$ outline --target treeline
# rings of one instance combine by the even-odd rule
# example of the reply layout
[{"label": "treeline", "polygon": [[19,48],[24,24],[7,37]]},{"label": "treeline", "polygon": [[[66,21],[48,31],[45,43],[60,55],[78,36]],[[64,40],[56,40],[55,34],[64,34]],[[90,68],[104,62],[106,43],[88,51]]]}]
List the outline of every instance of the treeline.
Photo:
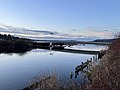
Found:
[{"label": "treeline", "polygon": [[8,35],[6,34],[0,34],[0,53],[14,53],[25,52],[33,49],[40,48],[46,49],[47,48],[48,49],[49,47],[49,43],[42,43],[44,44],[40,43],[36,43],[38,42],[31,40],[33,39],[22,38],[13,36],[9,34]]},{"label": "treeline", "polygon": [[31,39],[23,38],[15,37],[15,36],[8,34],[9,35],[5,34],[0,34],[0,40],[29,40]]},{"label": "treeline", "polygon": [[24,38],[15,37],[9,34],[8,35],[4,34],[0,34],[0,53],[8,53],[12,52],[13,53],[20,52],[24,52],[29,50],[33,48],[32,47],[33,43],[32,40]]}]

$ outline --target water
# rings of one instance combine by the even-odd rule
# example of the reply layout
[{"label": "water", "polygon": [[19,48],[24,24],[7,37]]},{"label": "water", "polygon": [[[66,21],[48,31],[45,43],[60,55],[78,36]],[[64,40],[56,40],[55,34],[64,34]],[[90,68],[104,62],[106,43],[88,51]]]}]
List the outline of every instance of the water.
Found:
[{"label": "water", "polygon": [[108,46],[106,45],[94,45],[92,44],[86,45],[78,44],[80,45],[75,45],[70,47],[66,47],[66,49],[70,49],[81,50],[85,50],[98,51],[103,50],[108,48]]},{"label": "water", "polygon": [[[0,54],[0,90],[20,90],[26,86],[28,83],[29,85],[29,80],[32,80],[34,76],[36,76],[42,73],[50,73],[56,71],[54,72],[58,72],[61,78],[63,77],[67,79],[69,79],[69,75],[71,71],[74,71],[74,68],[82,62],[86,61],[86,59],[87,59],[93,56],[94,55],[82,54],[78,54],[68,53],[53,51],[49,50],[37,49],[26,53],[27,54],[20,54],[22,55],[16,54]],[[83,46],[86,47],[88,46]],[[103,48],[102,46],[101,49]]]}]

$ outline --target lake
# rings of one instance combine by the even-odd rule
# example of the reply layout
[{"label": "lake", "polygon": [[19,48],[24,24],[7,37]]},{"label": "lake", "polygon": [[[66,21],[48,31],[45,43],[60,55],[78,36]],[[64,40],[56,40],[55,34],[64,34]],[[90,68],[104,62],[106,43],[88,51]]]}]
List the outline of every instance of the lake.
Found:
[{"label": "lake", "polygon": [[[17,54],[13,53],[7,54],[0,54],[0,90],[20,90],[28,85],[30,80],[34,79],[33,78],[42,74],[49,74],[53,72],[57,72],[58,73],[60,78],[65,79],[69,79],[69,76],[70,72],[73,72],[76,66],[80,64],[82,63],[80,62],[85,62],[87,58],[88,59],[90,58],[94,55],[84,54],[79,54],[69,53],[54,51],[50,50],[38,49],[34,49],[36,50],[32,50],[24,54]],[[86,45],[84,46],[80,45],[76,45],[68,48],[75,49],[79,49],[92,50],[98,50],[96,51],[106,48],[106,46],[90,45]],[[79,77],[80,78],[83,76]],[[67,48],[69,47],[65,47]]]}]

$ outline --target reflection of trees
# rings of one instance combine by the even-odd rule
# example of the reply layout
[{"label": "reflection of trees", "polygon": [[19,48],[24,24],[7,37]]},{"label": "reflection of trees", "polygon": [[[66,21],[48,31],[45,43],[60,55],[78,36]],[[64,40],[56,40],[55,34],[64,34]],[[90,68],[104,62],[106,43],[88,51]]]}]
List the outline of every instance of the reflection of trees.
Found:
[{"label": "reflection of trees", "polygon": [[19,53],[21,52],[17,53],[15,54],[18,54],[19,56],[23,56],[28,52],[30,51],[25,51],[27,52],[23,52]]},{"label": "reflection of trees", "polygon": [[25,55],[28,51],[33,50],[30,48],[20,48],[18,49],[5,49],[1,51],[0,50],[0,54],[3,53],[10,55],[13,55],[11,54],[15,53],[21,56]]}]

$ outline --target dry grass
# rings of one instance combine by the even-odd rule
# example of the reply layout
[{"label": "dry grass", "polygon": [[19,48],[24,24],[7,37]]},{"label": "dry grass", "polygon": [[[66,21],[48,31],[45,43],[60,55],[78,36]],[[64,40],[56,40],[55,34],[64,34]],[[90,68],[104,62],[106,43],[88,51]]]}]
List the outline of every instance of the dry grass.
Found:
[{"label": "dry grass", "polygon": [[81,86],[83,87],[80,87],[80,86],[77,82],[73,81],[68,81],[64,82],[60,81],[57,74],[51,74],[53,75],[42,76],[42,78],[37,77],[36,76],[32,82],[31,80],[31,84],[27,87],[22,90],[84,90],[82,88],[85,86],[82,82]]},{"label": "dry grass", "polygon": [[101,63],[100,61],[99,65],[96,66],[91,69],[91,78],[92,80],[86,87],[87,90],[120,90],[120,39],[117,39],[109,48],[106,53],[101,60]]}]

